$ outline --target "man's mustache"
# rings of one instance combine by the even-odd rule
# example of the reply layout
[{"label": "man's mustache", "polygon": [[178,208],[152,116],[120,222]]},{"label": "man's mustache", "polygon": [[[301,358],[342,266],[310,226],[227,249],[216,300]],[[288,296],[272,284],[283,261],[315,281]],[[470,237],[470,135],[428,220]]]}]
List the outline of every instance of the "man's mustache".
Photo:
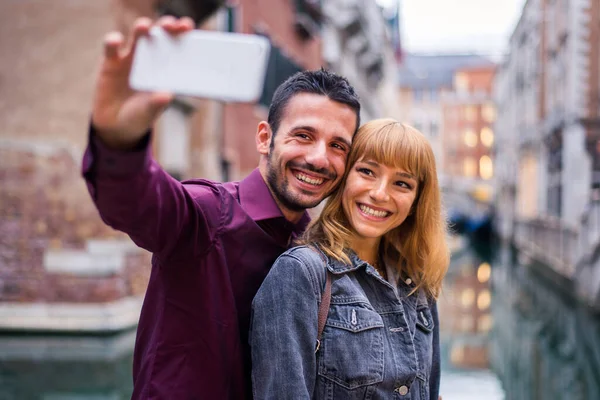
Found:
[{"label": "man's mustache", "polygon": [[305,163],[299,164],[301,163],[289,162],[288,167],[296,169],[300,169],[308,172],[312,172],[316,174],[320,175],[328,179],[333,180],[337,177],[336,173],[331,171],[324,168],[318,168],[313,165],[309,163]]}]

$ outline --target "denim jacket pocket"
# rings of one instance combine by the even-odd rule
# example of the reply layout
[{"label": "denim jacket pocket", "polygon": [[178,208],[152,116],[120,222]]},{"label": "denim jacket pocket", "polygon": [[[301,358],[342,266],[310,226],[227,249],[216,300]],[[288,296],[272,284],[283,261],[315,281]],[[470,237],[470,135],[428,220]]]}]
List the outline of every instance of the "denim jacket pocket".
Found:
[{"label": "denim jacket pocket", "polygon": [[435,326],[431,312],[430,308],[427,306],[418,306],[417,309],[417,320],[416,324],[419,329],[426,333],[431,333]]},{"label": "denim jacket pocket", "polygon": [[332,304],[323,334],[322,344],[318,354],[318,374],[338,384],[347,389],[354,389],[362,386],[375,384],[383,381],[384,364],[383,323],[381,316],[366,304],[359,303],[355,304]]}]

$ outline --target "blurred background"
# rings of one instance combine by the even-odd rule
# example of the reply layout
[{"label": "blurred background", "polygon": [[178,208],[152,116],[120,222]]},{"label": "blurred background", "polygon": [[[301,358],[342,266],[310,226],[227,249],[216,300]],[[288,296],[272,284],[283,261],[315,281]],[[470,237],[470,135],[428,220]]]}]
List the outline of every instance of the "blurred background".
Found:
[{"label": "blurred background", "polygon": [[445,204],[452,227],[452,262],[440,301],[443,353],[442,393],[444,400],[596,400],[600,395],[600,0],[155,0],[70,1],[4,0],[0,2],[0,279],[0,399],[74,400],[127,399],[131,393],[131,368],[135,329],[149,273],[149,255],[100,221],[79,172],[86,137],[94,79],[104,33],[115,28],[125,32],[137,16],[189,15],[204,29],[266,35],[272,45],[263,95],[256,104],[225,104],[210,100],[178,100],[172,104],[155,127],[154,155],[175,178],[204,177],[217,180],[237,180],[249,173],[257,164],[254,137],[257,122],[266,118],[268,104],[277,85],[296,71],[324,66],[348,77],[362,98],[363,120],[389,116],[416,126],[430,139],[436,155]]}]

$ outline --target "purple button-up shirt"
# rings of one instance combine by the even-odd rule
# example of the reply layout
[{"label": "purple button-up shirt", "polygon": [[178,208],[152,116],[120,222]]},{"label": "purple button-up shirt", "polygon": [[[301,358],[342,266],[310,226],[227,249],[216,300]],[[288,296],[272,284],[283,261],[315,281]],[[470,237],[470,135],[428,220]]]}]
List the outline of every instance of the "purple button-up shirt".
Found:
[{"label": "purple button-up shirt", "polygon": [[151,275],[138,326],[133,368],[134,390],[132,399],[251,399],[248,333],[251,301],[276,258],[288,248],[290,241],[306,227],[309,218],[306,213],[298,224],[293,224],[284,219],[258,169],[241,182],[220,183],[199,179],[181,183],[171,178],[151,157],[147,138],[142,148],[129,152],[111,151],[96,139],[92,131],[90,143],[83,159],[83,175],[102,218],[107,224],[130,235],[135,243],[153,253]]}]

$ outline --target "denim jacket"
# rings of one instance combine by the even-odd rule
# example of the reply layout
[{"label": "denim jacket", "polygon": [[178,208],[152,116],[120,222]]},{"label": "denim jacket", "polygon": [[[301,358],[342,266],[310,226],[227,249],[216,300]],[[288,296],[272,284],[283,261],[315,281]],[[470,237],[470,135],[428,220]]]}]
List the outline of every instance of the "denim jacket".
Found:
[{"label": "denim jacket", "polygon": [[252,354],[252,374],[253,394],[255,399],[341,399],[345,400],[366,399],[438,400],[439,382],[439,331],[436,305],[419,292],[408,297],[411,287],[401,280],[396,291],[388,281],[382,279],[373,267],[352,253],[350,266],[328,257],[326,267],[332,274],[332,292],[330,308],[319,349],[315,354],[318,326],[318,309],[326,277],[325,256],[317,250],[303,245],[289,250],[278,258],[254,299],[250,338]]}]

